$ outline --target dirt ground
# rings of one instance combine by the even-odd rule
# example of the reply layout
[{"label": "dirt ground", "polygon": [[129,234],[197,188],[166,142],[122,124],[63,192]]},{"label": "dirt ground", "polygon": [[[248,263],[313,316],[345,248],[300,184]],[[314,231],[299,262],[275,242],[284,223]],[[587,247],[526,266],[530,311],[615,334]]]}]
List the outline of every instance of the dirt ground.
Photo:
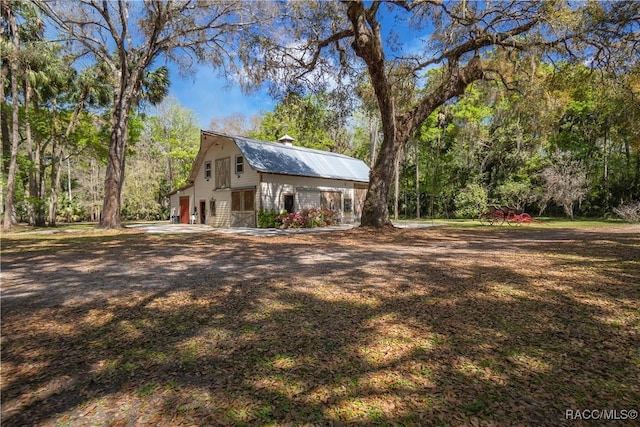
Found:
[{"label": "dirt ground", "polygon": [[2,243],[2,426],[37,425],[321,425],[357,423],[421,425],[522,424],[563,425],[568,409],[640,410],[640,226],[576,229],[504,228],[389,230],[383,233],[362,229],[317,234],[265,237],[214,234],[154,235],[135,233],[4,237]]}]

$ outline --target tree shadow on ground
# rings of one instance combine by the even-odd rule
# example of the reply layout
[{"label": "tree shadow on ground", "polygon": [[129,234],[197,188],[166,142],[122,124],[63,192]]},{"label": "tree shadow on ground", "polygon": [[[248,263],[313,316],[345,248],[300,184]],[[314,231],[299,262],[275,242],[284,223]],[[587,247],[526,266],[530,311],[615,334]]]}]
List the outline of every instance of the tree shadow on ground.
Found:
[{"label": "tree shadow on ground", "polygon": [[638,340],[638,282],[640,278],[640,239],[636,234],[522,230],[493,231],[413,230],[378,235],[357,231],[328,236],[259,239],[215,236],[111,238],[95,241],[56,241],[54,250],[28,251],[41,240],[10,245],[2,260],[3,280],[2,342],[2,425],[41,425],[58,422],[77,425],[198,424],[358,424],[457,425],[478,423],[563,425],[566,409],[634,409],[640,399]]}]

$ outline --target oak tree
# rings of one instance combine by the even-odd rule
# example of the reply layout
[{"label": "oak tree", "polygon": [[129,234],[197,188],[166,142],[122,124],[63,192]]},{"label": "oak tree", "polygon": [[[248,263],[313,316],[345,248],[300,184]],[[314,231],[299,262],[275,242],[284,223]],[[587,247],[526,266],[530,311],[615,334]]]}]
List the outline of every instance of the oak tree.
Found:
[{"label": "oak tree", "polygon": [[181,1],[144,1],[140,2],[83,0],[73,2],[40,0],[36,3],[55,25],[61,36],[75,46],[79,58],[91,57],[96,61],[106,64],[111,73],[114,95],[111,111],[111,131],[105,181],[105,194],[100,225],[104,228],[119,228],[121,224],[120,214],[129,121],[133,110],[141,99],[143,83],[161,60],[175,61],[186,70],[195,62],[206,62],[225,71],[232,66],[237,37],[245,27],[252,25],[252,3],[246,2],[185,0]]},{"label": "oak tree", "polygon": [[[637,6],[634,2],[586,3],[527,1],[495,1],[489,2],[426,0],[395,0],[371,2],[355,0],[339,2],[299,2],[273,5],[282,7],[274,30],[256,38],[240,53],[248,67],[246,77],[252,84],[271,81],[273,91],[338,88],[349,88],[359,73],[366,72],[374,90],[383,130],[383,138],[378,156],[371,170],[369,188],[362,216],[362,225],[380,227],[389,225],[388,196],[398,154],[425,120],[442,105],[463,94],[470,83],[483,79],[503,80],[505,66],[494,61],[497,51],[508,60],[523,53],[552,61],[565,57],[582,60],[585,56],[591,58],[594,64],[607,61],[616,45],[624,45],[625,51],[637,54],[638,46],[631,44],[637,33]],[[400,69],[413,78],[419,93],[408,105],[402,103],[400,86],[407,80],[391,78]],[[410,40],[401,40],[401,33],[395,27],[411,34]],[[436,68],[438,73],[426,73]]]}]

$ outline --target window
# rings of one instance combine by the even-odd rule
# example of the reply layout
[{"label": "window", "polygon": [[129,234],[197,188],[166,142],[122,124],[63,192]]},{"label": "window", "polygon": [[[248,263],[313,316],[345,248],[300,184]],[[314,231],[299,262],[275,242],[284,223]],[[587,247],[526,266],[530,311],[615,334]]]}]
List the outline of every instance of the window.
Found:
[{"label": "window", "polygon": [[222,159],[217,159],[215,162],[215,189],[230,188],[230,158],[226,158]]},{"label": "window", "polygon": [[206,161],[208,162],[205,162],[204,176],[207,181],[208,181],[211,179],[212,173],[212,166],[211,161]]},{"label": "window", "polygon": [[235,170],[236,174],[239,174],[243,173],[244,166],[243,157],[244,156],[236,156],[235,161]]},{"label": "window", "polygon": [[215,199],[211,199],[210,202],[210,216],[216,216],[216,201]]},{"label": "window", "polygon": [[345,198],[344,201],[344,212],[352,212],[352,199],[348,198],[350,199]]}]

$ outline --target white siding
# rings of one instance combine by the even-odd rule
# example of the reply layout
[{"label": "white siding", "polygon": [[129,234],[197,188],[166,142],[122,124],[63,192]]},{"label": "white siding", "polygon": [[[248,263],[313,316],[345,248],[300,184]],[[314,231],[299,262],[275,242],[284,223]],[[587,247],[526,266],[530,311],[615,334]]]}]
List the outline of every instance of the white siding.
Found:
[{"label": "white siding", "polygon": [[179,202],[180,192],[173,194],[170,197],[170,208],[169,212],[170,218],[169,217],[170,222],[172,220],[171,216],[179,216]]},{"label": "white siding", "polygon": [[189,212],[192,212],[194,204],[193,197],[193,187],[191,186],[178,191],[170,196],[170,209],[169,213],[170,217],[169,219],[171,222],[171,215],[175,215],[179,217],[180,213],[180,197],[189,197]]},{"label": "white siding", "polygon": [[[339,210],[343,210],[345,198],[351,199],[355,206],[354,193],[355,182],[341,180],[261,173],[256,172],[244,158],[242,173],[236,173],[236,157],[242,155],[236,144],[231,140],[224,138],[210,138],[200,149],[206,151],[200,152],[196,164],[197,170],[193,170],[189,178],[194,180],[193,187],[188,188],[170,197],[171,206],[179,215],[179,197],[189,196],[190,202],[189,213],[193,212],[195,206],[200,210],[200,202],[204,201],[206,206],[205,215],[207,224],[217,227],[231,227],[231,191],[239,189],[255,189],[256,201],[256,210],[262,209],[279,211],[284,209],[285,195],[294,195],[294,210],[298,211],[305,208],[320,208],[322,204],[322,192],[337,192],[341,194]],[[230,170],[230,188],[216,189],[216,160],[229,158]],[[211,165],[211,179],[205,179],[205,167],[209,161]],[[342,221],[353,221],[353,214],[342,215]],[[211,201],[215,201],[215,215],[211,215]]]},{"label": "white siding", "polygon": [[269,175],[263,175],[263,181],[258,192],[262,203],[257,206],[261,206],[265,210],[272,210],[281,211],[284,207],[284,195],[291,194],[289,195],[294,195],[296,191],[295,185],[288,183],[277,183],[268,181],[264,182],[265,177]]},{"label": "white siding", "polygon": [[[294,204],[294,210],[297,211],[307,208],[321,208],[321,194],[324,192],[338,192],[342,194],[342,203],[346,197],[353,201],[354,197],[354,183],[349,181],[345,181],[322,178],[300,177],[296,176],[263,174],[260,186],[261,200],[261,205],[263,209],[268,210],[272,209],[278,211],[284,209],[284,195],[291,194],[295,195]],[[351,222],[354,214],[342,215],[342,220]],[[343,206],[339,206],[339,210],[342,211]]]},{"label": "white siding", "polygon": [[[220,142],[212,145],[205,154],[200,168],[197,172],[194,184],[195,191],[192,193],[195,200],[195,205],[199,206],[200,200],[205,200],[207,208],[206,217],[206,223],[215,227],[229,227],[231,223],[231,190],[238,188],[255,188],[259,180],[259,174],[249,166],[245,159],[244,164],[243,173],[235,173],[236,156],[242,155],[233,141],[223,140]],[[229,157],[230,161],[231,174],[230,178],[231,188],[219,189],[215,189],[215,160]],[[212,175],[210,180],[205,180],[205,166],[207,162],[211,162],[212,168]],[[211,215],[210,208],[211,200],[215,200],[216,208],[216,216]],[[190,212],[193,211],[194,201],[191,202]],[[256,206],[259,206],[257,199]]]},{"label": "white siding", "polygon": [[207,224],[216,227],[229,227],[231,219],[231,192],[228,190],[219,190],[213,192],[211,196],[216,202],[216,215],[214,216],[208,215],[207,220]]},{"label": "white siding", "polygon": [[317,189],[313,189],[301,188],[296,191],[295,196],[295,203],[294,207],[296,211],[304,209],[317,209],[321,208],[321,191]]}]

